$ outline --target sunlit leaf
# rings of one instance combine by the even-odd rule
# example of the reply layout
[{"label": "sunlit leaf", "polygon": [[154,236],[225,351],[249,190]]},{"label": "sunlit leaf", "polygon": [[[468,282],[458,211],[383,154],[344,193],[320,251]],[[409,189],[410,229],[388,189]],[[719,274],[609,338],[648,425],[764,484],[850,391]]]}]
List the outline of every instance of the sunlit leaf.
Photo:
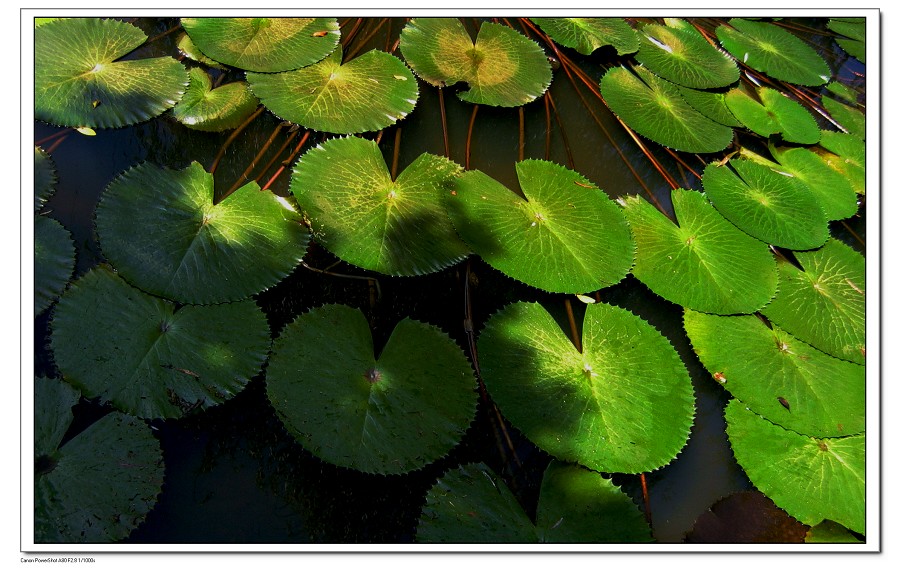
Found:
[{"label": "sunlit leaf", "polygon": [[725,94],[712,91],[704,91],[683,87],[679,87],[679,92],[688,104],[700,113],[718,123],[732,127],[740,127],[744,126],[734,115],[725,103]]},{"label": "sunlit leaf", "polygon": [[245,70],[261,72],[276,72],[297,69],[318,62],[335,50],[340,39],[340,31],[336,18],[205,18],[181,18],[181,24],[195,45],[207,56],[216,61]]},{"label": "sunlit leaf", "polygon": [[472,103],[506,107],[515,107],[533,101],[546,91],[552,79],[552,72],[545,54],[538,44],[507,26],[486,22],[482,23],[477,38],[474,43],[460,20],[453,18],[414,18],[401,30],[400,49],[405,59],[417,75],[430,84],[443,87],[466,81],[470,90],[459,93],[460,99]]},{"label": "sunlit leaf", "polygon": [[463,169],[446,158],[423,153],[393,181],[377,143],[359,138],[349,137],[329,141],[303,155],[295,166],[291,189],[308,219],[318,242],[343,260],[358,266],[386,274],[410,276],[437,271],[464,258],[470,251],[457,235],[444,207],[444,200],[452,179]]},{"label": "sunlit leaf", "polygon": [[75,264],[75,248],[70,233],[57,221],[51,218],[43,216],[35,216],[34,227],[34,311],[35,317],[52,304],[55,299],[61,294],[72,275]]},{"label": "sunlit leaf", "polygon": [[842,36],[835,39],[839,46],[852,56],[856,58],[862,63],[866,62],[866,18],[830,18],[826,25],[831,30]]},{"label": "sunlit leaf", "polygon": [[831,131],[823,131],[820,144],[823,149],[814,149],[823,158],[826,165],[849,181],[854,191],[858,194],[865,195],[866,191],[866,169],[865,142],[860,138],[851,134],[840,133]]},{"label": "sunlit leaf", "polygon": [[270,341],[268,325],[262,312],[253,301],[207,306],[178,306],[133,288],[103,265],[74,282],[60,299],[53,314],[51,344],[58,367],[66,380],[79,388],[85,396],[111,402],[119,410],[144,418],[177,418],[194,410],[213,406],[234,396],[259,372],[267,356]]},{"label": "sunlit leaf", "polygon": [[858,533],[865,533],[865,434],[836,438],[818,438],[801,435],[778,426],[749,411],[739,400],[733,399],[725,410],[728,437],[737,460],[753,484],[789,514],[806,525],[816,525],[827,519],[837,522]]},{"label": "sunlit leaf", "polygon": [[858,210],[857,196],[847,177],[828,167],[825,158],[806,148],[785,148],[780,150],[772,148],[773,154],[783,170],[791,174],[797,179],[804,182],[817,199],[823,210],[827,219],[832,220],[846,219],[854,215]]},{"label": "sunlit leaf", "polygon": [[857,99],[857,93],[849,87],[835,80],[826,85],[826,89],[831,93],[851,103],[856,103]]},{"label": "sunlit leaf", "polygon": [[137,27],[120,21],[89,18],[67,18],[48,23],[35,29],[35,118],[57,125],[77,127],[115,128],[137,123],[157,116],[175,105],[188,87],[188,73],[178,61],[170,57],[124,60],[118,60],[146,42],[146,35]]},{"label": "sunlit leaf", "polygon": [[751,130],[764,137],[768,137],[779,132],[785,141],[803,144],[813,144],[819,141],[821,133],[814,118],[804,107],[777,90],[763,87],[757,91],[759,102],[742,89],[733,89],[725,97],[726,104],[735,117]]},{"label": "sunlit leaf", "polygon": [[203,64],[208,67],[223,70],[228,67],[204,55],[194,44],[189,35],[183,33],[179,38],[177,44],[178,50],[188,58]]},{"label": "sunlit leaf", "polygon": [[191,83],[188,90],[182,99],[172,110],[174,118],[189,128],[202,131],[218,132],[238,127],[257,107],[259,102],[249,90],[246,82],[234,82],[212,89],[212,83],[206,72],[198,67],[190,70]]},{"label": "sunlit leaf", "polygon": [[832,118],[840,124],[849,133],[857,136],[863,140],[866,138],[866,121],[865,114],[854,108],[829,97],[822,97],[822,104]]},{"label": "sunlit leaf", "polygon": [[448,196],[449,211],[455,227],[465,242],[490,265],[507,275],[537,288],[553,292],[584,293],[615,284],[626,276],[634,260],[634,243],[624,215],[605,193],[579,174],[554,163],[537,160],[526,160],[515,164],[524,199],[492,178],[477,170],[468,171],[454,180],[454,189]]},{"label": "sunlit leaf", "polygon": [[284,119],[317,131],[346,134],[380,130],[396,123],[413,110],[418,98],[418,86],[413,74],[401,60],[385,52],[373,50],[342,64],[342,52],[339,48],[323,61],[301,69],[280,73],[247,73],[247,79],[253,92],[272,113]]},{"label": "sunlit leaf", "polygon": [[641,67],[635,68],[635,74],[622,67],[614,67],[605,74],[600,83],[602,96],[611,110],[635,131],[653,141],[680,151],[703,153],[719,152],[731,143],[733,135],[732,129],[711,120],[698,112],[683,99],[677,86],[658,77]]},{"label": "sunlit leaf", "polygon": [[459,346],[444,333],[432,326],[406,318],[397,325],[377,359],[374,353],[372,336],[365,316],[358,310],[343,305],[327,305],[304,314],[287,326],[275,343],[267,374],[267,394],[276,411],[290,433],[310,452],[328,462],[369,473],[396,474],[418,469],[447,454],[460,440],[474,418],[477,395],[473,370]]},{"label": "sunlit leaf", "polygon": [[666,18],[666,25],[648,24],[640,28],[638,35],[640,39],[640,49],[635,55],[636,60],[657,75],[681,86],[704,89],[728,86],[739,79],[740,74],[736,64],[730,57],[712,45],[690,24],[684,20],[673,18]]},{"label": "sunlit leaf", "polygon": [[611,45],[619,55],[623,55],[636,52],[640,46],[638,35],[630,25],[621,18],[530,18],[535,23],[557,43],[563,46],[572,48],[585,55],[589,55],[603,46]]},{"label": "sunlit leaf", "polygon": [[668,340],[641,318],[621,308],[599,303],[586,306],[582,338],[583,352],[579,353],[550,314],[538,304],[515,303],[492,315],[478,339],[478,355],[484,383],[503,415],[532,442],[557,458],[578,463],[597,471],[634,473],[651,471],[669,463],[686,444],[693,418],[693,391],[687,370]]}]

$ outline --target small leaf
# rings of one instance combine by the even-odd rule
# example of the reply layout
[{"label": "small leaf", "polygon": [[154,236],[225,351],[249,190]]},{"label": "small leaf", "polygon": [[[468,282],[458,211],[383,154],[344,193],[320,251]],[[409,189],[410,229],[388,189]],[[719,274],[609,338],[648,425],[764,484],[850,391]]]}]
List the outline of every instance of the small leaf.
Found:
[{"label": "small leaf", "polygon": [[827,219],[832,220],[846,219],[854,215],[858,211],[857,196],[848,178],[829,167],[825,158],[806,148],[787,148],[779,150],[772,149],[773,154],[782,169],[807,185],[820,204]]},{"label": "small leaf", "polygon": [[764,137],[780,132],[785,141],[803,144],[813,144],[819,141],[821,133],[812,115],[801,105],[777,90],[768,88],[761,88],[756,92],[761,102],[758,102],[742,89],[732,89],[725,97],[726,104],[736,118],[750,129]]},{"label": "small leaf", "polygon": [[805,539],[805,543],[864,543],[853,535],[844,527],[830,520],[826,520],[821,523],[809,529]]},{"label": "small leaf", "polygon": [[735,116],[727,106],[725,100],[725,94],[711,91],[704,91],[683,87],[679,87],[679,92],[688,104],[700,113],[716,122],[729,127],[740,127],[745,126]]},{"label": "small leaf", "polygon": [[59,222],[51,218],[42,216],[35,216],[34,229],[34,284],[34,311],[35,317],[51,305],[54,300],[62,293],[73,273],[75,265],[75,247],[70,234]]},{"label": "small leaf", "polygon": [[838,122],[846,131],[853,135],[857,136],[863,140],[866,138],[866,122],[865,115],[860,111],[836,100],[829,97],[822,97],[822,104],[834,120]]},{"label": "small leaf", "polygon": [[530,18],[534,22],[558,44],[575,49],[581,54],[589,55],[603,46],[610,45],[615,48],[618,55],[623,55],[636,52],[640,45],[638,35],[630,25],[621,18]]},{"label": "small leaf", "polygon": [[244,82],[234,82],[213,89],[208,75],[201,68],[193,68],[190,72],[191,82],[188,90],[182,99],[173,109],[173,115],[179,122],[192,129],[210,132],[218,132],[238,127],[257,107],[259,102],[249,90],[248,84]]},{"label": "small leaf", "polygon": [[826,165],[840,175],[845,177],[850,183],[856,194],[865,195],[866,191],[866,175],[865,142],[860,138],[851,134],[840,133],[831,131],[823,131],[820,146],[826,150],[814,149],[824,160]]}]

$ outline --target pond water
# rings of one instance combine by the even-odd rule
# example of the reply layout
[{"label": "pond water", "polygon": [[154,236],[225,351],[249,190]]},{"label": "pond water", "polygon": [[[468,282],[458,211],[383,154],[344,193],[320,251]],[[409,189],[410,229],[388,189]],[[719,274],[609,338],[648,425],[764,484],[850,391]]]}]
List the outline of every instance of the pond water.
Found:
[{"label": "pond water", "polygon": [[[158,504],[126,541],[133,543],[411,543],[426,492],[444,472],[466,462],[484,462],[504,478],[531,516],[535,512],[541,473],[551,459],[508,424],[500,430],[497,413],[491,403],[481,400],[476,420],[460,445],[446,457],[411,474],[399,476],[369,475],[325,463],[300,447],[282,426],[266,397],[263,373],[235,398],[215,408],[177,420],[151,422],[165,459],[165,480]],[[333,302],[361,308],[370,321],[377,346],[383,345],[397,321],[409,317],[436,325],[463,347],[468,345],[464,327],[466,289],[470,293],[476,334],[491,314],[517,299],[539,301],[568,329],[563,295],[544,293],[503,276],[475,256],[465,261],[430,276],[399,278],[381,276],[341,263],[328,270],[334,273],[370,276],[378,281],[377,292],[368,280],[342,278],[299,267],[278,285],[256,297],[276,337],[285,324],[312,307]],[[556,70],[550,90],[555,106],[549,148],[546,135],[548,110],[542,98],[525,106],[521,118],[518,110],[479,107],[468,146],[471,169],[479,169],[515,189],[515,165],[522,140],[524,158],[545,158],[576,169],[612,196],[647,195],[643,185],[671,212],[668,185],[607,108],[578,84],[581,96],[561,70]],[[687,446],[671,464],[646,476],[655,540],[670,543],[682,542],[698,518],[724,496],[754,488],[734,458],[724,431],[723,409],[730,395],[712,380],[696,357],[682,328],[682,309],[657,297],[630,274],[622,283],[600,291],[601,300],[637,313],[670,340],[689,369],[696,397],[696,417]],[[201,133],[184,128],[168,115],[132,127],[99,130],[92,138],[74,133],[41,146],[51,151],[60,182],[44,210],[72,233],[77,249],[76,276],[102,261],[93,226],[94,209],[104,188],[122,171],[145,161],[180,169],[195,160],[208,169],[229,133]],[[396,149],[400,171],[422,152],[444,153],[438,90],[421,83],[418,107],[407,119],[383,132],[380,144],[389,164]],[[216,172],[217,192],[229,188],[262,148],[280,121],[266,111],[228,148]],[[451,159],[464,165],[473,106],[458,100],[450,87],[444,95]],[[842,82],[864,87],[864,66],[838,52],[827,37],[817,37],[821,50]],[[36,319],[35,352],[36,375],[57,375],[47,346],[49,319],[47,311]],[[700,189],[700,181],[660,146],[644,141],[664,167],[686,188]],[[832,225],[833,234],[864,252],[865,226],[864,207],[856,218]],[[275,159],[276,152],[291,134],[284,128],[257,164],[275,161],[265,174],[251,173],[265,183],[296,144],[297,138]],[[174,54],[180,30],[159,39],[131,56]],[[361,49],[390,47],[404,21],[397,19],[374,35]],[[107,411],[93,403],[81,402],[69,437]],[[339,260],[314,243],[304,259],[309,266],[325,270]],[[597,81],[614,55],[573,59]],[[612,476],[643,509],[644,503],[639,476]],[[177,26],[177,18],[135,21],[151,37]],[[61,130],[35,121],[34,137],[37,142]],[[270,188],[287,196],[290,165]],[[703,167],[700,158],[688,155],[685,159],[697,172]],[[824,20],[812,19],[803,23],[824,30]],[[575,302],[576,321],[585,309]],[[311,143],[319,142],[321,134],[313,133]]]}]

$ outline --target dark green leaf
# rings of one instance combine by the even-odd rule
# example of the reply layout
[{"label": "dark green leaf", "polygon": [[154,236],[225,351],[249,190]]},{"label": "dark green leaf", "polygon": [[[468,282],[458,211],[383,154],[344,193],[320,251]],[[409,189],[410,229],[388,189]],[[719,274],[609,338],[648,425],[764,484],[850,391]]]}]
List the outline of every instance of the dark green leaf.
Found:
[{"label": "dark green leaf", "polygon": [[57,221],[51,218],[42,216],[35,216],[34,233],[34,252],[35,256],[34,277],[35,288],[34,305],[34,311],[35,317],[52,304],[55,299],[61,294],[72,275],[75,264],[75,248],[70,233]]}]

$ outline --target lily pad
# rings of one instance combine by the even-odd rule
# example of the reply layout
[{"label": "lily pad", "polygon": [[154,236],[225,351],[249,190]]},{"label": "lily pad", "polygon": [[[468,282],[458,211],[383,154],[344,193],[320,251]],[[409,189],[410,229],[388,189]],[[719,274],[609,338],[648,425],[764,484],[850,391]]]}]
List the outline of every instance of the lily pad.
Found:
[{"label": "lily pad", "polygon": [[472,103],[506,107],[516,107],[537,99],[548,89],[552,79],[552,71],[545,54],[538,44],[509,27],[488,22],[482,23],[477,38],[474,43],[460,20],[453,18],[414,18],[401,30],[400,49],[406,61],[418,76],[431,85],[443,87],[462,82],[468,83],[470,90],[458,94],[460,99]]},{"label": "lily pad", "polygon": [[483,380],[490,394],[506,418],[536,445],[559,459],[578,463],[597,471],[633,473],[647,472],[668,464],[686,444],[693,417],[694,402],[691,382],[683,363],[668,340],[641,318],[623,309],[600,303],[586,306],[582,338],[583,352],[579,353],[550,314],[538,304],[514,303],[492,316],[478,338],[478,351]]},{"label": "lily pad", "polygon": [[207,306],[177,306],[133,288],[107,268],[101,265],[74,282],[60,299],[54,312],[51,343],[58,366],[66,380],[79,388],[85,396],[111,402],[117,409],[143,418],[178,418],[195,409],[211,407],[234,396],[259,372],[267,356],[270,341],[268,325],[262,312],[253,301]]},{"label": "lily pad", "polygon": [[212,89],[212,83],[206,72],[198,67],[190,70],[191,83],[182,100],[173,109],[173,115],[179,122],[192,129],[210,132],[218,132],[238,127],[257,108],[259,101],[250,91],[247,82],[234,82]]},{"label": "lily pad", "polygon": [[740,127],[745,126],[734,115],[725,103],[725,94],[712,91],[704,91],[683,87],[679,87],[679,92],[687,103],[700,113],[716,122],[729,127]]},{"label": "lily pad", "polygon": [[691,309],[720,314],[753,313],[769,302],[776,292],[777,278],[774,259],[766,244],[742,232],[721,216],[700,192],[676,190],[672,192],[672,202],[678,221],[676,225],[651,204],[636,196],[623,199],[624,210],[637,244],[637,254],[633,274],[655,293],[672,302]]},{"label": "lily pad", "polygon": [[827,166],[839,174],[846,177],[857,194],[865,195],[866,185],[866,171],[865,142],[858,136],[830,131],[823,131],[820,146],[826,150],[815,149],[823,157]]},{"label": "lily pad", "polygon": [[787,148],[782,150],[772,149],[773,154],[782,169],[786,171],[807,185],[820,204],[827,219],[832,220],[846,219],[854,215],[858,210],[857,196],[847,177],[828,167],[825,158],[806,148]]},{"label": "lily pad", "polygon": [[650,529],[637,507],[621,490],[599,474],[577,466],[553,461],[546,469],[540,491],[536,524],[533,524],[506,485],[495,473],[482,463],[465,465],[444,475],[428,493],[417,530],[417,541],[428,543],[630,543],[651,541]]},{"label": "lily pad", "polygon": [[803,270],[786,261],[779,259],[779,294],[761,312],[774,323],[796,337],[833,356],[861,364],[865,364],[865,330],[866,296],[865,259],[848,246],[832,238],[822,248],[812,251],[794,253]]},{"label": "lily pad", "polygon": [[621,18],[530,18],[536,24],[557,43],[563,46],[572,48],[584,55],[589,55],[603,46],[610,45],[615,48],[618,55],[623,55],[636,52],[641,45],[637,34],[631,26]]},{"label": "lily pad", "polygon": [[307,128],[323,132],[347,134],[380,130],[396,123],[412,111],[418,99],[418,86],[413,74],[401,60],[385,52],[373,50],[341,65],[342,50],[338,48],[329,57],[318,63],[298,70],[280,73],[247,73],[247,79],[253,92],[273,114]]},{"label": "lily pad", "polygon": [[58,180],[55,165],[49,154],[39,147],[35,145],[34,164],[34,210],[36,214],[55,191],[55,187]]},{"label": "lily pad", "polygon": [[34,229],[34,252],[35,256],[34,275],[34,310],[36,316],[52,304],[53,300],[61,294],[72,275],[75,264],[75,248],[70,233],[57,221],[51,218],[43,216],[35,216]]},{"label": "lily pad", "polygon": [[776,424],[801,434],[819,437],[834,437],[857,434],[865,430],[865,367],[835,358],[813,348],[774,326],[770,328],[756,316],[715,316],[687,310],[684,317],[685,329],[700,360],[721,385],[756,413]]},{"label": "lily pad", "polygon": [[834,120],[838,122],[848,133],[857,136],[863,140],[866,138],[866,121],[865,114],[854,108],[829,97],[822,97],[822,104]]},{"label": "lily pad", "polygon": [[450,160],[426,153],[422,154],[393,181],[376,142],[354,137],[329,140],[304,154],[295,167],[290,187],[310,224],[317,241],[341,259],[360,267],[386,274],[409,276],[433,272],[454,264],[468,255],[469,249],[458,237],[444,208],[444,198],[452,179],[463,169]]},{"label": "lily pad", "polygon": [[716,34],[723,47],[737,59],[751,68],[766,74],[770,77],[790,83],[811,86],[823,85],[831,79],[831,71],[826,63],[811,46],[776,24],[735,18],[726,25],[719,26],[716,30]]},{"label": "lily pad", "polygon": [[181,22],[184,29],[201,52],[216,61],[245,70],[261,72],[279,72],[301,68],[320,61],[335,50],[340,39],[340,31],[336,18],[205,18],[182,18]]},{"label": "lily pad", "polygon": [[851,103],[856,103],[858,96],[856,92],[846,85],[835,80],[830,82],[826,85],[826,89],[832,94],[845,100]]},{"label": "lily pad", "polygon": [[467,244],[489,264],[506,275],[532,286],[551,292],[584,293],[615,284],[626,276],[634,260],[634,243],[624,215],[605,193],[579,174],[554,163],[538,160],[526,160],[515,164],[524,199],[480,171],[468,171],[455,179],[455,189],[448,195],[449,213],[459,234]]},{"label": "lily pad", "polygon": [[634,74],[622,67],[616,67],[609,70],[601,79],[600,86],[604,100],[611,110],[635,131],[653,141],[676,150],[698,153],[719,152],[731,144],[733,133],[732,129],[705,117],[684,100],[677,86],[654,75],[642,67],[637,67]]},{"label": "lily pad", "polygon": [[36,378],[35,383],[35,496],[34,543],[90,543],[113,542],[126,538],[154,506],[162,489],[164,471],[161,447],[146,424],[132,417],[116,412],[106,415],[60,447],[59,442],[72,420],[71,408],[78,398],[77,393],[66,385],[54,380]]},{"label": "lily pad", "polygon": [[761,102],[758,102],[742,89],[734,89],[725,96],[726,104],[735,117],[751,130],[766,138],[778,132],[785,141],[801,144],[814,144],[820,140],[821,133],[814,118],[804,107],[777,90],[763,87],[756,92]]},{"label": "lily pad", "polygon": [[805,539],[805,543],[863,543],[846,528],[830,520],[826,520],[821,523],[809,529]]},{"label": "lily pad", "polygon": [[275,343],[267,374],[267,395],[289,432],[311,453],[333,464],[366,472],[382,474],[398,474],[418,469],[444,456],[459,442],[475,416],[476,384],[471,366],[459,346],[444,333],[432,326],[406,318],[398,324],[376,360],[368,323],[360,311],[343,305],[327,305],[304,314],[287,326]]},{"label": "lily pad", "polygon": [[767,167],[745,159],[733,159],[728,163],[733,169],[712,163],[705,168],[702,178],[702,184],[711,202],[722,215],[743,231],[760,240],[773,245],[798,250],[810,249],[821,246],[830,236],[826,217],[816,198],[802,182]]},{"label": "lily pad", "polygon": [[866,22],[865,18],[831,18],[826,24],[828,28],[842,36],[835,39],[839,46],[850,55],[858,59],[861,63],[865,63],[866,59]]},{"label": "lily pad", "polygon": [[276,284],[298,265],[304,254],[309,238],[307,230],[300,224],[301,218],[284,199],[270,192],[261,192],[256,183],[250,182],[218,204],[214,204],[213,176],[195,162],[183,170],[171,170],[146,163],[124,172],[107,187],[97,207],[96,224],[100,244],[105,256],[126,280],[147,292],[185,303],[206,304],[245,299]]},{"label": "lily pad", "polygon": [[724,87],[736,82],[741,75],[736,64],[730,57],[709,43],[694,27],[684,20],[667,17],[665,26],[654,24],[648,24],[639,29],[640,49],[635,55],[635,59],[655,74],[681,86],[700,89]]},{"label": "lily pad", "polygon": [[185,57],[209,67],[222,70],[228,69],[226,66],[204,55],[194,44],[189,35],[182,33],[177,42],[177,48]]},{"label": "lily pad", "polygon": [[35,29],[35,118],[53,124],[74,127],[114,128],[138,123],[157,116],[175,105],[185,91],[189,82],[187,71],[177,60],[167,57],[116,61],[146,42],[146,35],[137,27],[120,21],[89,18],[69,18],[50,22]]},{"label": "lily pad", "polygon": [[802,523],[813,526],[827,519],[837,522],[856,532],[865,534],[865,434],[836,438],[818,438],[802,435],[775,425],[750,411],[736,398],[728,404],[725,413],[727,432],[735,457],[753,484],[783,509]]}]

